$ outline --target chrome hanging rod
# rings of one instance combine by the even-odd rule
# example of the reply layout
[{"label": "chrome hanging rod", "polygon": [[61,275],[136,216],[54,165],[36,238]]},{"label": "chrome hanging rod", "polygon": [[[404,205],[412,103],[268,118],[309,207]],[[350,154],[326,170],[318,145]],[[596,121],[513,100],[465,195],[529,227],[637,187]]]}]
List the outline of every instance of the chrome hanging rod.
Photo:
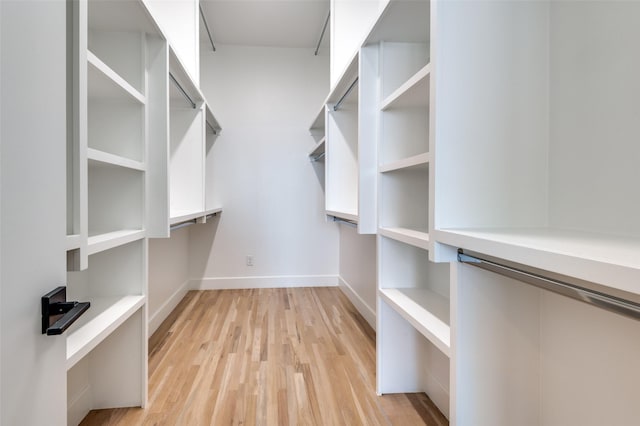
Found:
[{"label": "chrome hanging rod", "polygon": [[356,85],[358,82],[359,78],[357,76],[354,81],[343,95],[333,107],[333,111],[337,111],[340,106],[353,89]]},{"label": "chrome hanging rod", "polygon": [[327,15],[323,28],[314,53],[314,56],[317,56],[318,54],[319,49],[329,22],[330,16],[330,11]]},{"label": "chrome hanging rod", "polygon": [[187,221],[176,224],[170,226],[170,232],[186,227],[190,226],[197,223],[196,219],[192,219],[192,220]]},{"label": "chrome hanging rod", "polygon": [[170,72],[169,76],[171,80],[176,86],[180,91],[188,102],[189,102],[193,109],[197,108],[195,103],[183,88],[180,84]]},{"label": "chrome hanging rod", "polygon": [[319,161],[325,157],[326,153],[327,152],[323,152],[319,154],[314,156],[310,156],[310,160],[311,162],[315,162]]},{"label": "chrome hanging rod", "polygon": [[212,47],[213,52],[216,52],[216,47],[215,47],[211,33],[202,8],[200,4],[199,7],[200,15],[204,24],[205,28],[206,31]]},{"label": "chrome hanging rod", "polygon": [[214,135],[217,135],[218,134],[216,128],[208,121],[206,121],[206,125],[209,126],[209,127],[212,131]]},{"label": "chrome hanging rod", "polygon": [[357,222],[355,221],[342,218],[335,216],[330,216],[334,222],[339,222],[344,223],[351,226],[357,227]]},{"label": "chrome hanging rod", "polygon": [[[600,287],[598,285],[569,277],[561,276],[565,279],[579,282],[583,285],[579,285],[544,275],[553,273],[517,264],[514,266],[501,263],[510,263],[502,260],[486,259],[490,256],[465,253],[461,248],[458,252],[458,261],[511,278],[558,294],[596,306],[609,311],[639,320],[640,316],[640,303],[611,295],[585,287],[584,285]],[[532,269],[525,270],[520,268]]]}]

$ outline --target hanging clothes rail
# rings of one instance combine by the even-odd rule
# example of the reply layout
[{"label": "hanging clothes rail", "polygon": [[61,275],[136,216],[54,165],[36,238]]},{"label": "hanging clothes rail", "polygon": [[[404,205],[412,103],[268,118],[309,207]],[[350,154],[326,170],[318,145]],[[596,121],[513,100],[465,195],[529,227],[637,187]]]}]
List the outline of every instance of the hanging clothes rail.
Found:
[{"label": "hanging clothes rail", "polygon": [[335,216],[330,216],[334,222],[341,222],[352,226],[357,227],[357,222],[355,221],[342,218]]},{"label": "hanging clothes rail", "polygon": [[[523,265],[513,264],[504,260],[469,252],[458,249],[458,261],[467,264],[508,277],[550,291],[599,307],[612,312],[636,319],[640,319],[640,302],[610,295],[587,287],[602,287],[597,284],[584,281],[570,277],[561,276],[560,278],[552,277],[552,273]],[[575,283],[567,281],[575,281]]]},{"label": "hanging clothes rail", "polygon": [[194,109],[196,108],[196,104],[183,88],[173,75],[173,74],[169,73],[169,75],[170,79],[173,83],[179,90],[192,107]]},{"label": "hanging clothes rail", "polygon": [[211,33],[201,5],[200,4],[199,9],[201,18],[204,24],[204,26],[211,44],[213,52],[216,52],[216,47],[215,47]]},{"label": "hanging clothes rail", "polygon": [[314,156],[310,156],[310,161],[312,162],[316,162],[321,160],[325,157],[326,153],[327,152],[323,152],[319,154]]},{"label": "hanging clothes rail", "polygon": [[319,55],[318,54],[319,49],[329,22],[330,16],[330,11],[327,16],[321,33],[315,50],[314,55],[315,56]]},{"label": "hanging clothes rail", "polygon": [[359,78],[357,76],[356,78],[343,95],[336,103],[333,107],[333,111],[337,111],[340,106],[350,93],[356,85],[358,82]]},{"label": "hanging clothes rail", "polygon": [[218,134],[216,128],[208,121],[206,121],[206,125],[211,129],[214,135],[217,135]]}]

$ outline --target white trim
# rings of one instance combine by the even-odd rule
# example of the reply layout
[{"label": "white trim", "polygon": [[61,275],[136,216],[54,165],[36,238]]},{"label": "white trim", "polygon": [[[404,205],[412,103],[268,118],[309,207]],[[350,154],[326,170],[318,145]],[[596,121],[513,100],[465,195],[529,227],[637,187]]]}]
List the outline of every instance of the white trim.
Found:
[{"label": "white trim", "polygon": [[350,284],[341,277],[339,277],[339,287],[359,312],[374,330],[376,330],[376,311],[367,304],[353,288]]},{"label": "white trim", "polygon": [[192,280],[192,288],[202,290],[239,289],[270,288],[320,287],[333,287],[338,286],[338,275],[284,275],[282,276],[258,276],[236,277],[215,277]]},{"label": "white trim", "polygon": [[148,324],[148,336],[150,338],[163,322],[173,311],[179,303],[185,296],[187,292],[193,288],[191,285],[194,281],[187,280],[180,285],[177,289],[163,304],[155,313],[150,313],[150,316]]},{"label": "white trim", "polygon": [[67,411],[68,415],[68,424],[77,425],[84,419],[91,409],[92,405],[92,399],[89,384],[75,395],[71,396]]}]

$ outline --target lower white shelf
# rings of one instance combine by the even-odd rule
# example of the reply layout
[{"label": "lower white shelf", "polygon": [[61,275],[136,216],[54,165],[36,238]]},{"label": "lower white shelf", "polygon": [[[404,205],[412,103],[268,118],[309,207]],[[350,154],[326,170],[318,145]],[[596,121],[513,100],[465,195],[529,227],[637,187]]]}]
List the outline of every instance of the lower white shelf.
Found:
[{"label": "lower white shelf", "polygon": [[426,250],[429,248],[429,234],[426,232],[406,228],[392,227],[381,227],[379,230],[379,234],[388,238]]},{"label": "lower white shelf", "polygon": [[106,338],[132,315],[144,305],[146,298],[142,295],[128,295],[128,296],[105,298],[98,298],[91,300],[91,308],[77,321],[81,324],[74,324],[67,338],[67,370],[71,369],[74,365]]},{"label": "lower white shelf", "polygon": [[135,230],[120,230],[96,235],[88,237],[88,255],[90,255],[107,250],[142,239],[145,235],[145,231],[140,229]]},{"label": "lower white shelf", "polygon": [[438,348],[442,352],[450,358],[450,300],[428,289],[410,288],[379,289],[379,294],[385,302],[389,305]]}]

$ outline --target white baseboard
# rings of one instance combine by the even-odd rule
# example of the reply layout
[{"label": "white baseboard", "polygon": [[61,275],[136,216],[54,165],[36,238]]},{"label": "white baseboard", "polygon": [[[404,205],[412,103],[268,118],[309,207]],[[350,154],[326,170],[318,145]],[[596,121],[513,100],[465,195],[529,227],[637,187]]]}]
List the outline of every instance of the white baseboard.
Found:
[{"label": "white baseboard", "polygon": [[196,280],[192,280],[192,288],[202,290],[241,289],[268,288],[284,288],[307,287],[333,287],[338,286],[338,275],[305,275],[303,276],[268,276],[246,277],[227,277],[205,278]]},{"label": "white baseboard", "polygon": [[92,399],[89,385],[85,387],[75,395],[71,396],[67,411],[67,424],[75,426],[80,424],[92,408]]},{"label": "white baseboard", "polygon": [[192,289],[191,285],[193,281],[187,280],[182,284],[178,288],[155,313],[151,314],[150,315],[148,327],[149,338],[157,330],[162,323],[171,313],[185,296],[188,291]]},{"label": "white baseboard", "polygon": [[376,330],[376,313],[375,309],[371,308],[354,290],[349,283],[345,281],[342,277],[339,277],[339,287],[359,312],[365,319],[374,330]]}]

